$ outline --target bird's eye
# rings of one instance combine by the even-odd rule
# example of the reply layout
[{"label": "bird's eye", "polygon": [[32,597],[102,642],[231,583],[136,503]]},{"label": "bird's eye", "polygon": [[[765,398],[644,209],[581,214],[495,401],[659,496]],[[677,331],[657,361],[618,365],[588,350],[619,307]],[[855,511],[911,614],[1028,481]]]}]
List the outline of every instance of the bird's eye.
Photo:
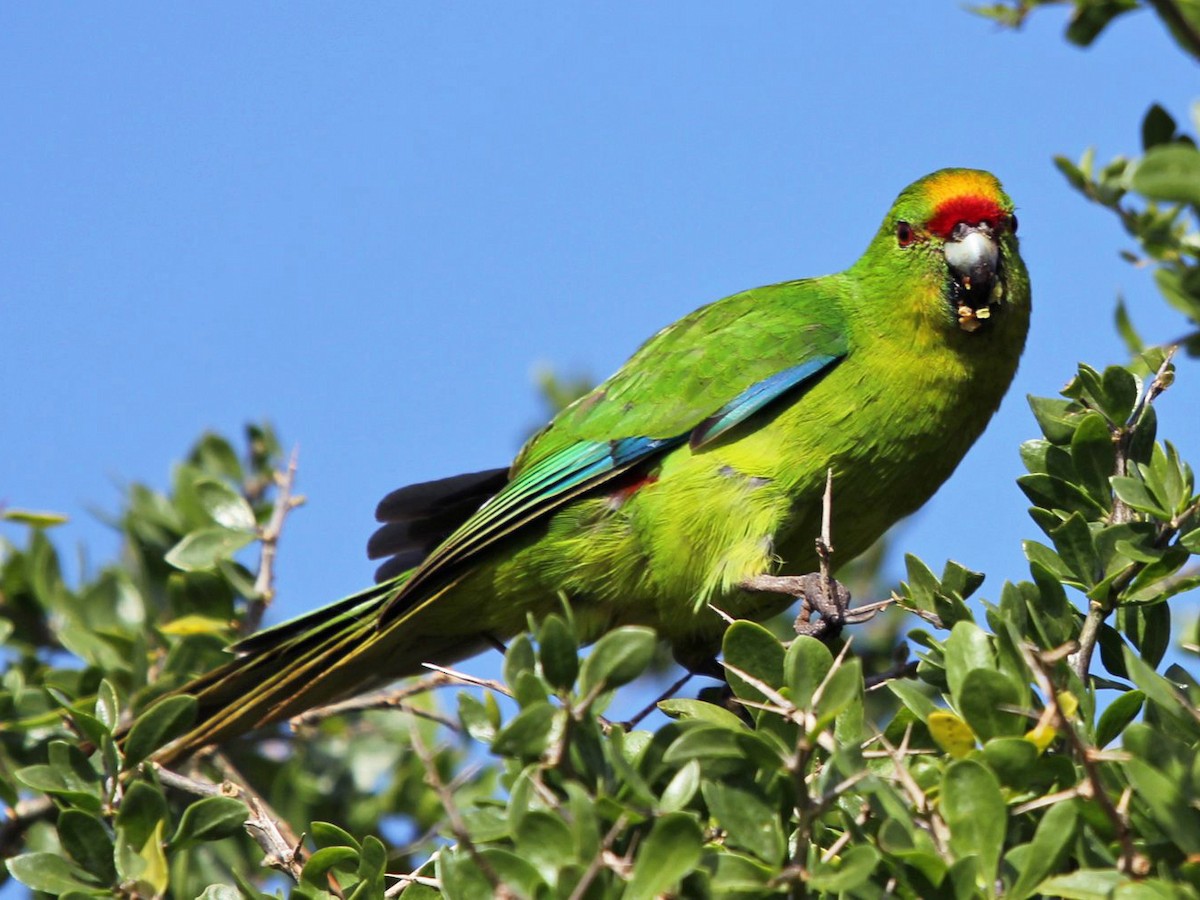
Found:
[{"label": "bird's eye", "polygon": [[1012,234],[1016,234],[1018,229],[1018,219],[1015,213],[1010,215],[1009,220],[1009,226]]},{"label": "bird's eye", "polygon": [[914,239],[914,233],[910,224],[905,221],[899,221],[896,226],[896,234],[898,242],[901,247],[905,247],[912,243]]}]

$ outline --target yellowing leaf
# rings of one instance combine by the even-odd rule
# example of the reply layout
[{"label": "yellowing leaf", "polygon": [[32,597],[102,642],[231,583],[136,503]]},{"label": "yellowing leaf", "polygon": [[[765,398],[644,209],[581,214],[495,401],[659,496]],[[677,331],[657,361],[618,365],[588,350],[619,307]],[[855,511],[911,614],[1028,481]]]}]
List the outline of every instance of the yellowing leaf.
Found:
[{"label": "yellowing leaf", "polygon": [[1057,737],[1057,731],[1052,726],[1039,724],[1029,731],[1024,736],[1026,740],[1034,744],[1038,749],[1039,753],[1044,752]]},{"label": "yellowing leaf", "polygon": [[1078,710],[1079,702],[1073,693],[1066,691],[1062,691],[1057,694],[1056,699],[1060,710],[1067,719],[1073,718]]},{"label": "yellowing leaf", "polygon": [[64,514],[46,511],[39,511],[14,508],[10,509],[0,510],[0,519],[34,527],[51,527],[65,523],[70,519]]},{"label": "yellowing leaf", "polygon": [[942,710],[938,710],[929,714],[926,724],[931,735],[941,748],[957,759],[968,755],[976,746],[974,734],[966,723],[955,714]]},{"label": "yellowing leaf", "polygon": [[160,626],[160,631],[165,634],[176,636],[186,636],[200,634],[217,634],[227,631],[230,623],[226,620],[195,614],[189,614],[175,619]]}]

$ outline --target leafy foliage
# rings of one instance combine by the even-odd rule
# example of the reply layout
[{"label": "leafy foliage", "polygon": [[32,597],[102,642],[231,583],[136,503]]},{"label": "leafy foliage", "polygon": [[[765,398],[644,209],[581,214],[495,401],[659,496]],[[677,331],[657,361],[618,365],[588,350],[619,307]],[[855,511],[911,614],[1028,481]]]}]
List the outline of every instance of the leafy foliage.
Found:
[{"label": "leafy foliage", "polygon": [[[897,644],[898,617],[830,645],[745,621],[731,623],[722,646],[727,688],[707,687],[693,698],[673,689],[630,721],[614,721],[627,685],[661,665],[657,641],[645,628],[616,629],[585,652],[568,608],[531,626],[506,649],[501,679],[491,683],[444,670],[390,692],[298,716],[294,735],[267,729],[168,771],[150,761],[153,751],[188,726],[195,703],[163,694],[218,662],[229,640],[257,626],[273,592],[271,572],[285,516],[300,502],[271,428],[249,427],[242,455],[218,435],[204,435],[174,472],[168,493],[131,485],[120,517],[121,558],[70,586],[62,575],[51,512],[0,511],[26,538],[24,545],[0,544],[0,796],[6,809],[0,835],[7,876],[44,895],[63,896],[254,898],[286,890],[294,897],[697,897],[842,896],[846,897],[1200,897],[1200,684],[1184,665],[1200,642],[1173,629],[1172,606],[1200,584],[1200,502],[1192,469],[1159,433],[1154,401],[1175,378],[1171,352],[1145,343],[1120,305],[1116,321],[1133,358],[1102,370],[1082,363],[1060,397],[1029,399],[1040,435],[1020,448],[1027,471],[1019,480],[1043,539],[1024,543],[1030,577],[978,600],[984,577],[950,561],[939,574],[911,555],[894,603],[921,623]],[[1073,187],[1120,218],[1166,299],[1191,325],[1183,346],[1196,356],[1200,321],[1200,154],[1167,111],[1153,105],[1144,120],[1141,159],[1055,161]],[[1068,38],[1086,45],[1136,0],[1076,0]],[[1195,7],[1185,3],[1150,2],[1187,53],[1197,54]],[[1025,0],[984,11],[1014,26],[1043,2]],[[545,381],[551,403],[568,403],[579,386]],[[447,686],[458,689],[449,712],[431,698]]]}]

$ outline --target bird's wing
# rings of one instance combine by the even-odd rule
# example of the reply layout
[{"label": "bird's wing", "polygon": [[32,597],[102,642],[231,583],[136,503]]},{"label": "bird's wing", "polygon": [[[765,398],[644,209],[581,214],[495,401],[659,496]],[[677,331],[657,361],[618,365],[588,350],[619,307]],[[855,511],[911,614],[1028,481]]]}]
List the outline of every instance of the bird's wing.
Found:
[{"label": "bird's wing", "polygon": [[689,441],[695,449],[714,441],[774,401],[814,383],[846,354],[848,347],[831,278],[772,285],[739,294],[700,309],[654,335],[614,376],[568,407],[525,445],[511,468],[509,481],[424,559],[384,609],[380,625],[393,621],[432,589],[450,583],[465,573],[480,554],[519,528],[642,463]]}]

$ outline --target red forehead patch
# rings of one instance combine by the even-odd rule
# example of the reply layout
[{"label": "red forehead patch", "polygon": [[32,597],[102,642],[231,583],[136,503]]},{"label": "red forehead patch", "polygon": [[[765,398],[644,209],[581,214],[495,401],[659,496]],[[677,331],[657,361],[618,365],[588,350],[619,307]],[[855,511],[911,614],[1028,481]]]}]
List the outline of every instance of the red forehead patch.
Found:
[{"label": "red forehead patch", "polygon": [[962,222],[974,225],[986,221],[994,227],[1007,216],[993,198],[976,195],[957,195],[938,206],[926,224],[926,230],[945,239],[957,223]]}]

